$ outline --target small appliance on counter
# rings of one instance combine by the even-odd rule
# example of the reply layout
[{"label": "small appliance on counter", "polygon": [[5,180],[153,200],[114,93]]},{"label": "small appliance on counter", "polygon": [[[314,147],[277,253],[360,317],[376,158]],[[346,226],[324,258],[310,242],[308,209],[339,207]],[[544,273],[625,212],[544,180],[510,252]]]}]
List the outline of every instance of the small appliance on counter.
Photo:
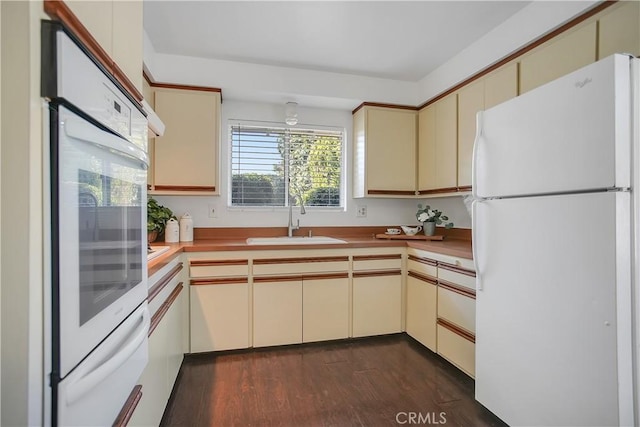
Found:
[{"label": "small appliance on counter", "polygon": [[179,238],[181,242],[189,242],[193,241],[193,220],[189,213],[185,213],[180,219],[179,225],[180,230],[179,231],[180,238]]},{"label": "small appliance on counter", "polygon": [[165,243],[178,243],[180,239],[180,231],[179,224],[177,220],[171,217],[167,222],[165,230]]}]

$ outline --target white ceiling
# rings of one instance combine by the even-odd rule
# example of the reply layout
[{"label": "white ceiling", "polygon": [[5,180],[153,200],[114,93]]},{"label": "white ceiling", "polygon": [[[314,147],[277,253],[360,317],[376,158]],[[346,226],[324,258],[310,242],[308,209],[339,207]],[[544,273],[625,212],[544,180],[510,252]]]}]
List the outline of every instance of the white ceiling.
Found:
[{"label": "white ceiling", "polygon": [[157,53],[313,70],[415,82],[419,80],[531,2],[524,1],[279,1],[144,1],[144,27],[154,48]]}]

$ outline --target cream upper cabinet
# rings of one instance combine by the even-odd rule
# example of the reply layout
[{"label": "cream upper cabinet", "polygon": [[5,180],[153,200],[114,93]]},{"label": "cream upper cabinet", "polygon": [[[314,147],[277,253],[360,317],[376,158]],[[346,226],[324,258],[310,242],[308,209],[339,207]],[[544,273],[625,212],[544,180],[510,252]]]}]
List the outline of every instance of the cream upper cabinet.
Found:
[{"label": "cream upper cabinet", "polygon": [[418,165],[418,190],[421,194],[430,192],[434,190],[443,191],[457,191],[457,111],[458,105],[456,93],[444,97],[419,112]]},{"label": "cream upper cabinet", "polygon": [[596,61],[596,38],[597,22],[591,22],[572,30],[544,44],[521,59],[520,64],[520,94],[524,93]]},{"label": "cream upper cabinet", "polygon": [[142,80],[143,46],[143,0],[113,1],[83,1],[73,0],[64,2],[103,49],[124,73],[138,91],[142,92],[143,88]]},{"label": "cream upper cabinet", "polygon": [[168,192],[195,191],[218,195],[218,148],[221,98],[219,92],[159,88],[155,88],[155,111],[162,119],[166,126],[165,134],[155,139],[153,158],[153,181],[151,189],[157,193]]},{"label": "cream upper cabinet", "polygon": [[115,62],[137,89],[142,93],[143,87],[143,78],[142,74],[143,66],[143,1],[114,1],[113,6],[113,16],[112,57]]},{"label": "cream upper cabinet", "polygon": [[472,185],[472,160],[473,148],[476,132],[476,113],[484,109],[484,88],[485,84],[484,80],[479,80],[461,89],[458,94],[458,123],[459,127],[458,140],[458,185],[462,187]]},{"label": "cream upper cabinet", "polygon": [[415,163],[416,149],[416,111],[403,109],[367,106],[363,106],[353,116],[354,136],[354,197],[401,195],[413,195],[415,191],[416,179],[416,167]]},{"label": "cream upper cabinet", "polygon": [[636,1],[622,1],[606,10],[603,15],[599,20],[598,51],[598,58],[601,59],[616,53],[629,53],[635,56],[640,56],[640,2]]},{"label": "cream upper cabinet", "polygon": [[458,187],[468,187],[472,185],[472,166],[473,148],[476,132],[476,116],[478,111],[487,109],[517,96],[518,86],[518,64],[514,62],[502,67],[479,80],[462,88],[458,93]]}]

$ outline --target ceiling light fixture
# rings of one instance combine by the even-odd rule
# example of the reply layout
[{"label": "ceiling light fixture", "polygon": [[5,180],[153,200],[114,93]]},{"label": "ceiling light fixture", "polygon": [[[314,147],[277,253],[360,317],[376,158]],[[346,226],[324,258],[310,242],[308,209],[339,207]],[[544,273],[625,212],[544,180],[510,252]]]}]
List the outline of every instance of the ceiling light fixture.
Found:
[{"label": "ceiling light fixture", "polygon": [[296,125],[298,122],[298,114],[297,110],[298,104],[295,102],[287,102],[285,105],[285,123],[290,126]]}]

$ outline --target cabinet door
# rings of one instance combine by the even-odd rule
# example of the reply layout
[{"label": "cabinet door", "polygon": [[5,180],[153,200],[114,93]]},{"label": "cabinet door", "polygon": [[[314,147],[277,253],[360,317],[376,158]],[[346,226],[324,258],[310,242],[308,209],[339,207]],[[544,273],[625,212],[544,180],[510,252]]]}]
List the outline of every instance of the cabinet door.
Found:
[{"label": "cabinet door", "polygon": [[314,279],[310,280],[305,278],[303,282],[303,342],[309,342],[347,338],[349,334],[349,280],[346,273],[343,278]]},{"label": "cabinet door", "polygon": [[302,343],[302,279],[273,279],[278,281],[254,280],[253,295],[253,347],[258,347]]},{"label": "cabinet door", "polygon": [[160,191],[204,191],[217,193],[218,159],[219,110],[220,102],[220,94],[216,92],[179,90],[175,89],[155,88],[155,109],[166,125],[165,135],[156,138],[154,146],[154,189]]},{"label": "cabinet door", "polygon": [[113,20],[114,26],[112,43],[113,45],[113,50],[112,58],[118,66],[139,91],[143,91],[143,78],[142,74],[143,66],[143,1],[139,0],[131,1],[113,1]]},{"label": "cabinet door", "polygon": [[407,279],[406,308],[406,332],[412,337],[434,352],[436,351],[436,323],[437,317],[436,308],[437,288],[435,283],[419,276],[409,274]]},{"label": "cabinet door", "polygon": [[167,329],[166,334],[167,379],[166,388],[167,397],[170,395],[175,381],[179,372],[184,357],[183,344],[183,302],[185,297],[185,293],[183,290],[172,303],[163,320],[166,324]]},{"label": "cabinet door", "polygon": [[353,337],[359,337],[401,332],[402,284],[402,278],[400,274],[393,273],[381,275],[372,272],[359,274],[353,278]]},{"label": "cabinet door", "polygon": [[437,169],[436,148],[436,109],[434,104],[420,110],[418,128],[419,132],[418,145],[418,191],[422,192],[436,188],[436,173]]},{"label": "cabinet door", "polygon": [[[487,75],[484,80],[484,109],[488,109],[501,103],[516,97],[518,94],[518,63],[513,62]],[[474,121],[474,132],[475,130],[475,119]]]},{"label": "cabinet door", "polygon": [[534,52],[522,58],[520,72],[520,94],[524,93],[596,61],[596,22],[592,22],[561,36],[544,45]]},{"label": "cabinet door", "polygon": [[166,355],[167,341],[167,328],[165,322],[160,322],[149,337],[148,345],[149,359],[144,371],[139,381],[142,386],[142,397],[129,423],[130,426],[159,426],[169,395],[167,392],[167,359]]},{"label": "cabinet door", "polygon": [[415,169],[416,141],[416,112],[411,110],[366,107],[366,168],[367,190],[372,191],[415,191],[416,174]]},{"label": "cabinet door", "polygon": [[611,10],[599,19],[598,50],[599,60],[615,53],[629,53],[635,56],[640,55],[640,3],[637,1],[624,1],[610,8]]},{"label": "cabinet door", "polygon": [[437,332],[438,354],[442,356],[473,378],[475,377],[475,343],[469,337],[459,334],[454,330],[440,324],[437,324]]},{"label": "cabinet door", "polygon": [[461,89],[458,94],[458,186],[462,187],[471,186],[473,144],[475,139],[476,131],[476,113],[484,109],[485,88],[485,84],[484,80],[480,80]]},{"label": "cabinet door", "polygon": [[431,190],[440,190],[457,191],[457,94],[447,96],[420,111],[419,116],[418,166],[419,170],[418,187],[419,192],[427,192]]},{"label": "cabinet door", "polygon": [[243,283],[223,283],[207,285],[192,285],[191,290],[191,349],[192,353],[211,351],[215,351],[246,348],[250,347],[249,340],[249,286],[247,281]]}]

